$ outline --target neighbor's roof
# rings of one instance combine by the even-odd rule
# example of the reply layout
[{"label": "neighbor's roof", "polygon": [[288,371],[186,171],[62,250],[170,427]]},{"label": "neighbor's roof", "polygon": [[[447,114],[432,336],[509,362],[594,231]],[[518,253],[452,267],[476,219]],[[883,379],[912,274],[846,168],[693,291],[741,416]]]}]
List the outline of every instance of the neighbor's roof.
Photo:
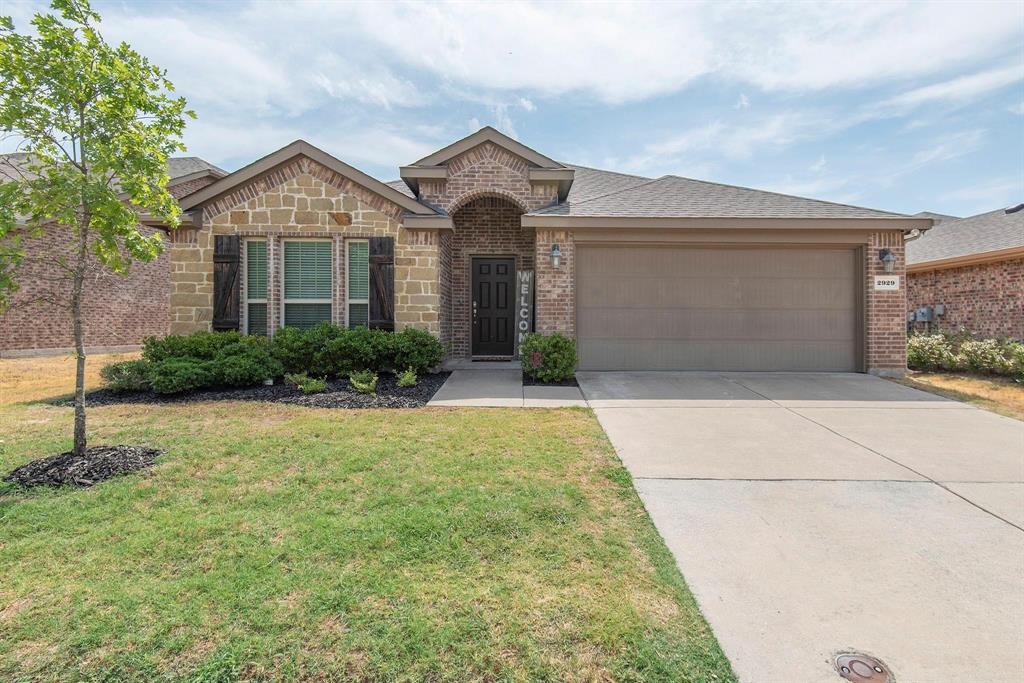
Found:
[{"label": "neighbor's roof", "polygon": [[940,222],[919,238],[906,243],[907,265],[912,265],[1020,248],[1024,249],[1024,209],[1009,214],[1005,208],[957,220],[947,220]]},{"label": "neighbor's roof", "polygon": [[[193,156],[185,157],[172,157],[168,159],[168,172],[171,180],[204,172],[209,172],[214,175],[220,177],[227,175],[226,171],[199,157]],[[19,170],[26,171],[30,155],[23,152],[0,154],[0,177],[14,180]]]},{"label": "neighbor's roof", "polygon": [[537,216],[650,218],[787,218],[906,219],[911,217],[900,214],[734,186],[673,176],[665,176],[602,195],[568,202],[533,212],[528,215]]},{"label": "neighbor's roof", "polygon": [[952,220],[960,220],[961,217],[926,211],[916,213],[912,215],[915,217],[930,218],[937,224],[943,221]]}]

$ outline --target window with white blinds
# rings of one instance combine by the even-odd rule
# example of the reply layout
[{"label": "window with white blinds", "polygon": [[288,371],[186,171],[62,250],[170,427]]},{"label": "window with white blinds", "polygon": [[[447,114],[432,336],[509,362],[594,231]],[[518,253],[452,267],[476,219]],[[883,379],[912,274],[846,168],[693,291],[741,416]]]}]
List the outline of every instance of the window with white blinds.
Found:
[{"label": "window with white blinds", "polygon": [[306,329],[322,321],[330,321],[332,316],[332,242],[328,240],[285,240],[283,244],[283,305],[282,322],[284,326]]},{"label": "window with white blinds", "polygon": [[369,273],[368,253],[369,247],[367,240],[347,240],[347,247],[347,323],[349,328],[368,325]]},{"label": "window with white blinds", "polygon": [[268,324],[267,317],[267,283],[268,279],[267,244],[265,240],[246,240],[246,333],[252,335],[266,336]]}]

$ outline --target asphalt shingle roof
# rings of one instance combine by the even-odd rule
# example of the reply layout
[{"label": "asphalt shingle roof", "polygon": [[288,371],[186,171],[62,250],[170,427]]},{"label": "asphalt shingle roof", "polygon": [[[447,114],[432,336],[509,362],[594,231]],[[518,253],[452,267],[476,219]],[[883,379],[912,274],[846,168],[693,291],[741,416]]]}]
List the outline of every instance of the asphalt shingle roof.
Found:
[{"label": "asphalt shingle roof", "polygon": [[937,223],[920,237],[907,243],[906,254],[908,264],[915,264],[989,252],[1024,246],[1024,210],[1008,214],[1004,208],[957,220],[947,220]]},{"label": "asphalt shingle roof", "polygon": [[683,218],[907,218],[900,214],[734,186],[673,176],[663,177],[621,190],[576,202],[568,202],[534,212],[530,215],[596,217]]},{"label": "asphalt shingle roof", "polygon": [[[191,174],[199,171],[210,170],[226,176],[226,171],[199,157],[193,156],[186,157],[172,157],[168,159],[168,171],[172,180],[176,178]],[[27,165],[29,157],[28,153],[11,153],[7,154],[0,154],[0,178],[12,179],[16,174],[16,169],[22,169]]]}]

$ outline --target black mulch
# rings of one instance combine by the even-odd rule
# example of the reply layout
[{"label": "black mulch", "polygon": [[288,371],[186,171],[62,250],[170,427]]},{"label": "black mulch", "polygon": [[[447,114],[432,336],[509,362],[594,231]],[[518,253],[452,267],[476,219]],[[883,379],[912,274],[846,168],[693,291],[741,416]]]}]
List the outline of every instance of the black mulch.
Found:
[{"label": "black mulch", "polygon": [[70,452],[35,460],[13,470],[3,478],[6,481],[28,487],[44,486],[55,487],[67,486],[88,487],[116,476],[149,468],[162,453],[156,449],[140,446],[117,445],[86,448],[85,456],[79,457]]},{"label": "black mulch", "polygon": [[[274,385],[240,388],[206,389],[187,393],[167,395],[149,391],[116,393],[103,388],[87,394],[86,400],[87,406],[97,406],[131,404],[175,404],[208,401],[265,401],[314,407],[351,409],[360,408],[415,408],[424,406],[442,386],[450,373],[440,372],[419,376],[417,386],[406,388],[398,387],[396,376],[389,374],[380,374],[376,395],[362,394],[351,389],[347,379],[329,381],[326,392],[307,395],[279,380]],[[73,399],[64,398],[53,402],[57,405],[73,405]]]},{"label": "black mulch", "polygon": [[523,386],[552,386],[575,387],[579,386],[575,377],[560,381],[554,382],[544,382],[537,379],[527,377],[524,373],[522,381]]}]

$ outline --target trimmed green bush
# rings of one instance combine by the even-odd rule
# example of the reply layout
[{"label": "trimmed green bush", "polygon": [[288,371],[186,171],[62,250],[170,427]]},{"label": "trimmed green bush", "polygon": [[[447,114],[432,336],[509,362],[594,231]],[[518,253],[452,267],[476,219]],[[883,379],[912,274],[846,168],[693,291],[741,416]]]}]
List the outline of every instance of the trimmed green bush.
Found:
[{"label": "trimmed green bush", "polygon": [[115,392],[142,391],[149,388],[150,363],[145,360],[130,360],[109,364],[103,367],[100,372],[101,377],[106,383],[108,389]]},{"label": "trimmed green bush", "polygon": [[543,382],[558,382],[574,377],[577,360],[575,341],[557,333],[549,335],[535,334],[528,335],[521,346],[520,350],[523,373],[527,376]]},{"label": "trimmed green bush", "polygon": [[958,355],[960,360],[958,364],[967,371],[982,374],[1009,374],[1011,367],[1011,363],[1003,354],[1003,347],[997,340],[991,339],[983,340],[969,340],[961,343]]},{"label": "trimmed green bush", "polygon": [[397,374],[397,383],[399,387],[406,388],[410,388],[416,386],[417,382],[417,372],[411,367]]},{"label": "trimmed green bush", "polygon": [[312,363],[312,352],[307,343],[306,337],[303,331],[291,327],[287,327],[275,331],[270,343],[270,351],[274,358],[281,363],[285,370],[290,373],[307,372]]},{"label": "trimmed green bush", "polygon": [[420,374],[441,363],[445,354],[444,346],[435,336],[426,331],[410,327],[392,335],[393,352],[391,368],[409,368]]},{"label": "trimmed green bush", "polygon": [[934,335],[912,335],[908,340],[907,354],[908,368],[919,370],[929,370],[952,369],[955,365],[955,359],[950,338],[944,335],[938,334]]},{"label": "trimmed green bush", "polygon": [[191,358],[179,358],[174,357],[153,363],[150,375],[150,385],[156,393],[170,394],[196,390],[211,385],[215,379],[210,367],[210,362]]},{"label": "trimmed green bush", "polygon": [[[250,337],[246,340],[222,348],[215,359],[209,365],[215,384],[238,387],[257,385],[268,379],[282,375],[284,371],[283,365],[271,355],[262,337]],[[261,342],[250,342],[248,339],[259,340]]]},{"label": "trimmed green bush", "polygon": [[372,394],[376,392],[378,381],[378,377],[377,373],[367,370],[363,370],[352,373],[348,379],[352,388],[361,393]]},{"label": "trimmed green bush", "polygon": [[144,339],[142,357],[153,363],[173,358],[192,358],[204,360],[213,360],[221,349],[227,346],[238,343],[244,339],[261,339],[257,337],[244,337],[236,331],[225,332],[198,332],[188,335],[170,335],[164,338],[150,337]]}]

